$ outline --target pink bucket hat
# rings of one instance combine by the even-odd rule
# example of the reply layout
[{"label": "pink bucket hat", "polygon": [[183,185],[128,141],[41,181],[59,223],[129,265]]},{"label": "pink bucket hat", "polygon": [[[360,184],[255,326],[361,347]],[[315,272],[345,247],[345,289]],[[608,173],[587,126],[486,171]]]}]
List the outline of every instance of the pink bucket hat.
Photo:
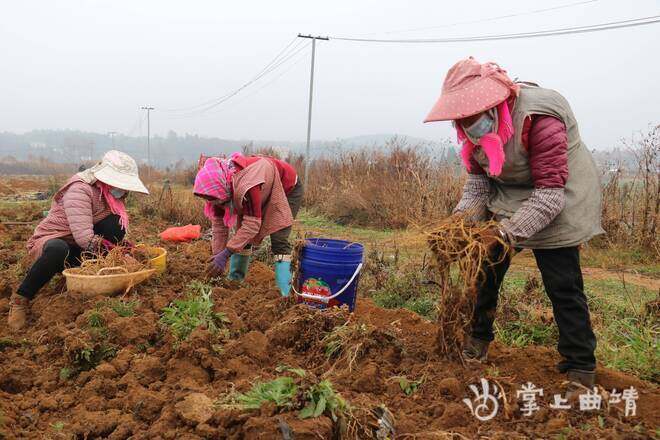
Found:
[{"label": "pink bucket hat", "polygon": [[460,61],[450,68],[444,81],[440,97],[424,121],[429,122],[462,119],[482,112],[496,106],[508,98],[511,94],[518,95],[519,88],[497,64],[492,62],[481,64],[472,57]]}]

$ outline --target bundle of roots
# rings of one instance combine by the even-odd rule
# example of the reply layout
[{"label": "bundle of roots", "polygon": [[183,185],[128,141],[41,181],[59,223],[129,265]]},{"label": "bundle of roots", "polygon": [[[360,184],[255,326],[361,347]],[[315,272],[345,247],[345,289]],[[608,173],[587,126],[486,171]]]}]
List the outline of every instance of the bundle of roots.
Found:
[{"label": "bundle of roots", "polygon": [[127,273],[137,272],[148,268],[150,256],[147,251],[141,248],[134,248],[117,246],[105,254],[83,254],[80,267],[72,269],[73,272],[84,275],[96,275],[100,273],[107,275],[118,273]]},{"label": "bundle of roots", "polygon": [[[508,244],[503,240],[488,233],[497,223],[489,222],[474,223],[462,217],[453,216],[443,222],[427,230],[427,241],[433,254],[438,275],[441,294],[438,304],[438,324],[437,349],[440,354],[462,360],[462,345],[471,325],[477,290],[485,272],[492,265],[498,263],[500,259],[507,258]],[[503,251],[498,258],[493,256],[493,244],[503,246]],[[484,243],[484,236],[492,237],[491,244]]]}]

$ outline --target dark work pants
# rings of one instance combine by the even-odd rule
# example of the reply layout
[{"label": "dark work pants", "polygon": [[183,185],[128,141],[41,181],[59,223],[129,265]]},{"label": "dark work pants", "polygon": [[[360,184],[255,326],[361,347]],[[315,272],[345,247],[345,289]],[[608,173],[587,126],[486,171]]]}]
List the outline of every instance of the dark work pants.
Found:
[{"label": "dark work pants", "polygon": [[[64,270],[65,266],[76,266],[80,265],[82,250],[79,246],[67,243],[64,239],[51,239],[46,242],[41,255],[33,264],[18,289],[18,294],[32,300],[39,290],[52,279],[54,275]],[[119,215],[111,214],[93,226],[94,234],[101,236],[105,239],[114,243],[118,243],[123,240],[125,232],[119,224]]]},{"label": "dark work pants", "polygon": [[[291,226],[275,232],[270,236],[271,240],[271,248],[273,255],[290,255],[292,251],[292,246],[289,241],[289,237],[293,228]],[[302,204],[304,193],[304,189],[302,183],[298,181],[287,197],[292,214],[295,219]]]},{"label": "dark work pants", "polygon": [[[534,249],[533,252],[548,296],[552,303],[555,321],[559,330],[558,350],[564,359],[558,365],[559,371],[564,372],[570,369],[595,370],[595,357],[596,339],[592,330],[587,300],[584,293],[583,280],[580,265],[579,251],[577,247],[568,247],[555,249]],[[478,293],[473,320],[472,337],[490,342],[494,339],[493,326],[497,304],[499,290],[510,263],[510,258],[509,257],[485,270],[483,282]]]}]

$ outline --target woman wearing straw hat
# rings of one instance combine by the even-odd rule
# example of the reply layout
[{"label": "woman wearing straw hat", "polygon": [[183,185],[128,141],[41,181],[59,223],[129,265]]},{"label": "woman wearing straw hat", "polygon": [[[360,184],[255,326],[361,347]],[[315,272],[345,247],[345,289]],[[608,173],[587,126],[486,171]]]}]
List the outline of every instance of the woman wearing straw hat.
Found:
[{"label": "woman wearing straw hat", "polygon": [[[193,194],[206,200],[205,214],[212,222],[212,256],[207,273],[214,277],[224,274],[228,260],[230,264],[228,279],[242,281],[247,274],[252,246],[258,246],[266,236],[270,236],[275,262],[275,280],[282,296],[288,296],[291,288],[291,258],[292,246],[289,239],[294,219],[302,203],[304,191],[295,169],[287,162],[270,157],[250,156],[235,153],[228,159],[213,157],[207,158],[196,175]],[[229,230],[235,227],[235,233],[229,238]]]},{"label": "woman wearing straw hat", "polygon": [[123,152],[113,150],[107,152],[100,163],[73,176],[54,195],[50,210],[46,218],[39,223],[27,244],[29,257],[33,263],[26,276],[10,300],[9,325],[15,332],[25,326],[29,304],[39,290],[67,265],[74,266],[79,265],[82,252],[91,252],[95,253],[107,251],[123,240],[129,222],[124,203],[125,196],[131,191],[148,194],[148,190],[139,178],[137,164],[132,158]]},{"label": "woman wearing straw hat", "polygon": [[532,248],[547,293],[553,305],[554,317],[559,329],[558,349],[563,358],[558,367],[571,381],[592,388],[595,378],[595,337],[591,327],[589,310],[584,292],[579,256],[579,246],[603,231],[600,224],[601,208],[601,192],[598,173],[590,153],[581,139],[576,119],[567,101],[558,93],[531,83],[516,83],[495,63],[481,64],[471,57],[455,64],[447,73],[440,97],[424,122],[452,120],[462,147],[460,154],[468,173],[462,197],[454,211],[475,220],[495,219],[499,224],[481,238],[491,246],[497,263],[485,270],[484,279],[478,290],[471,337],[466,341],[464,355],[468,359],[482,361],[486,359],[489,342],[494,339],[493,326],[499,289],[510,263],[510,255],[502,257],[503,248],[499,243],[506,241],[515,249]]}]

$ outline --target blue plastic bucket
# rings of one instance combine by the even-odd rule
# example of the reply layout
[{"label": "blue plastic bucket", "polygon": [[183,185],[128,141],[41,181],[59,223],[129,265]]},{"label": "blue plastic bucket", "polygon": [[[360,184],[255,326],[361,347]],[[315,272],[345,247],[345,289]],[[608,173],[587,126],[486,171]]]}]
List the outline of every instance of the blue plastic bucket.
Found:
[{"label": "blue plastic bucket", "polygon": [[362,268],[364,248],[362,244],[340,240],[317,238],[311,238],[306,240],[300,256],[300,267],[298,281],[298,301],[315,308],[322,309],[336,306],[347,305],[350,311],[354,311],[356,300],[356,295],[360,272]]}]

